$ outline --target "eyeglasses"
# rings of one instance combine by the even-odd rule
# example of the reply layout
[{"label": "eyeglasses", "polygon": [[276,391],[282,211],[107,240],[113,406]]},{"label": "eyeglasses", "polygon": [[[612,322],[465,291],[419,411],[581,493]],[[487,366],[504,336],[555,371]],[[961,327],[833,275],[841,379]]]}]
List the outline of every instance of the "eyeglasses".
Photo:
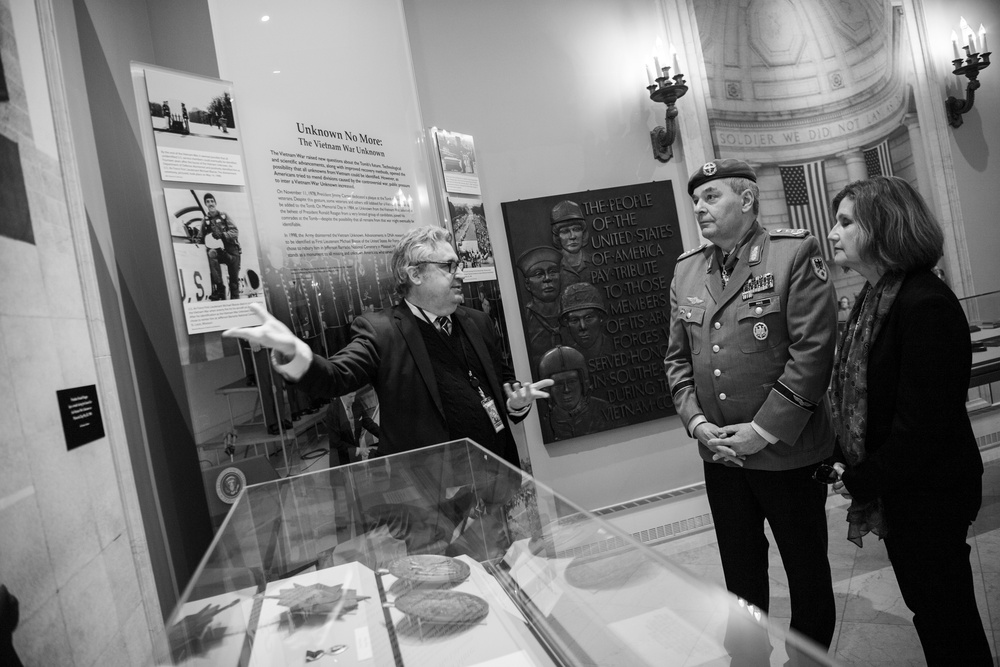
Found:
[{"label": "eyeglasses", "polygon": [[461,266],[460,262],[456,260],[451,260],[446,262],[438,261],[422,261],[418,264],[433,264],[444,268],[448,274],[455,275]]}]

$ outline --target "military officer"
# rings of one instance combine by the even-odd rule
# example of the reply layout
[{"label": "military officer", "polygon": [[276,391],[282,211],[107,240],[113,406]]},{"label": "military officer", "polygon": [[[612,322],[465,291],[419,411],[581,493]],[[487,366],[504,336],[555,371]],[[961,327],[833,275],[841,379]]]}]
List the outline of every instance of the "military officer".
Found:
[{"label": "military officer", "polygon": [[702,235],[711,242],[678,257],[671,287],[671,325],[665,369],[673,402],[689,434],[698,440],[728,590],[756,608],[768,611],[768,546],[763,521],[771,526],[788,578],[791,606],[791,627],[828,649],[835,626],[835,606],[827,551],[826,488],[810,479],[815,466],[832,453],[834,439],[825,394],[831,376],[836,329],[836,295],[817,240],[805,230],[765,230],[758,221],[759,193],[754,170],[742,160],[718,159],[701,166],[690,176],[688,188]]}]

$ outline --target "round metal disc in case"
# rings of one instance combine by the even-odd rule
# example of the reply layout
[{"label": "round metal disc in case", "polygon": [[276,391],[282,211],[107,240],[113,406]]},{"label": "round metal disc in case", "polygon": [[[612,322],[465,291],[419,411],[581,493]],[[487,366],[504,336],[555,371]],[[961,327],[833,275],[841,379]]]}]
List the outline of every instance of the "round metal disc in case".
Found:
[{"label": "round metal disc in case", "polygon": [[476,623],[488,615],[489,607],[486,601],[474,595],[457,591],[416,589],[401,596],[394,601],[394,608],[423,623],[455,625],[464,625]]},{"label": "round metal disc in case", "polygon": [[466,563],[451,557],[429,554],[407,556],[393,561],[389,566],[389,573],[396,577],[418,583],[431,584],[454,584],[465,580],[470,574],[470,568]]}]

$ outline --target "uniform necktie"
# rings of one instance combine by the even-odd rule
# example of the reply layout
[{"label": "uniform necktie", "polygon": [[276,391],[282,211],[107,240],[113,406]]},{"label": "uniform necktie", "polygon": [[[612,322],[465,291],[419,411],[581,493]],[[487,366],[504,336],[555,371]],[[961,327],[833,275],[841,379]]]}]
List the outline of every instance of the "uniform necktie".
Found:
[{"label": "uniform necktie", "polygon": [[450,336],[452,332],[452,324],[450,319],[446,316],[440,316],[435,319],[435,323],[438,329],[445,334]]}]

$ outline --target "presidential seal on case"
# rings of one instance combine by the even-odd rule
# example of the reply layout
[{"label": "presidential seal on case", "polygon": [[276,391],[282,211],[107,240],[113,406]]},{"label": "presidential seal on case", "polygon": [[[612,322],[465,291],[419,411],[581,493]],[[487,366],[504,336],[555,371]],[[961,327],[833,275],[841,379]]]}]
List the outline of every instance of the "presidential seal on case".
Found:
[{"label": "presidential seal on case", "polygon": [[222,470],[219,474],[216,480],[215,488],[217,495],[222,502],[229,504],[234,504],[241,492],[246,486],[246,479],[243,471],[236,467],[229,467]]}]

